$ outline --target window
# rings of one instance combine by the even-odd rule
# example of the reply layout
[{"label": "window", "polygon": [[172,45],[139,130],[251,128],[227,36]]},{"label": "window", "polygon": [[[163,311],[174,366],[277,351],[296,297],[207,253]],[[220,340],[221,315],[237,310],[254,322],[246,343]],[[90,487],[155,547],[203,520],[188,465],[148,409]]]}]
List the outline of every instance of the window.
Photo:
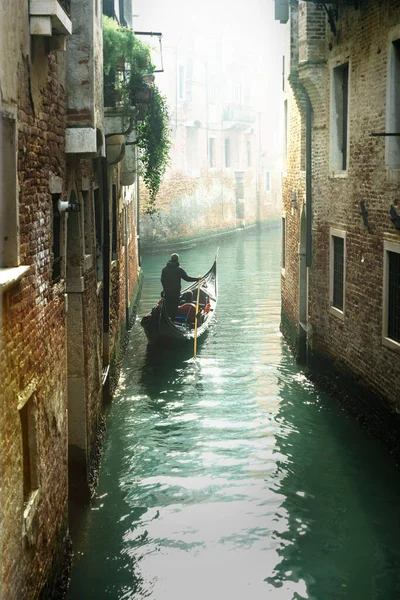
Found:
[{"label": "window", "polygon": [[215,138],[209,138],[209,164],[210,168],[214,168],[216,165],[216,157],[215,146],[216,142]]},{"label": "window", "polygon": [[265,171],[264,178],[264,185],[266,193],[271,191],[271,175],[270,171]]},{"label": "window", "polygon": [[0,138],[2,142],[0,146],[0,217],[1,229],[0,260],[0,267],[8,268],[19,266],[18,206],[17,163],[16,124],[15,119],[0,115]]},{"label": "window", "polygon": [[252,162],[251,149],[251,142],[249,141],[247,141],[247,166],[250,167],[251,167]]},{"label": "window", "polygon": [[383,343],[387,346],[400,351],[400,243],[390,242],[384,242],[384,271],[383,304]]},{"label": "window", "polygon": [[[400,44],[400,40],[396,40],[391,44],[390,67],[389,78],[388,83],[389,87],[388,91],[387,114],[387,133],[400,133]],[[389,136],[386,138],[387,150],[386,158],[388,167],[392,169],[400,169],[400,136]]]},{"label": "window", "polygon": [[283,157],[283,163],[284,171],[288,170],[287,169],[288,151],[288,102],[286,99],[284,102],[284,124]]},{"label": "window", "polygon": [[96,242],[96,259],[97,281],[102,281],[103,277],[103,242],[102,244],[103,236],[103,211],[100,192],[99,188],[94,190],[94,208],[95,220]]},{"label": "window", "polygon": [[33,396],[31,396],[20,410],[20,416],[22,436],[23,485],[23,494],[24,502],[28,502],[31,495],[39,486],[39,468],[38,445],[38,435],[36,413],[36,409]]},{"label": "window", "polygon": [[331,166],[333,171],[343,171],[347,170],[348,162],[347,150],[348,142],[348,90],[349,64],[347,63],[333,69],[332,74],[332,90],[331,113]]},{"label": "window", "polygon": [[331,229],[330,244],[330,303],[331,313],[334,314],[340,318],[344,318],[345,298],[345,276],[346,254],[346,232],[339,230]]},{"label": "window", "polygon": [[281,270],[282,274],[285,274],[286,264],[286,218],[284,215],[281,222],[282,223],[281,240]]},{"label": "window", "polygon": [[230,168],[231,166],[231,151],[230,140],[229,138],[225,138],[224,144],[225,152],[225,166],[226,168]]},{"label": "window", "polygon": [[183,65],[179,65],[178,70],[178,95],[179,99],[183,100],[185,97],[185,68]]},{"label": "window", "polygon": [[59,211],[58,205],[61,195],[59,194],[52,194],[52,214],[53,218],[52,241],[52,282],[53,284],[59,281],[61,277],[61,215]]}]

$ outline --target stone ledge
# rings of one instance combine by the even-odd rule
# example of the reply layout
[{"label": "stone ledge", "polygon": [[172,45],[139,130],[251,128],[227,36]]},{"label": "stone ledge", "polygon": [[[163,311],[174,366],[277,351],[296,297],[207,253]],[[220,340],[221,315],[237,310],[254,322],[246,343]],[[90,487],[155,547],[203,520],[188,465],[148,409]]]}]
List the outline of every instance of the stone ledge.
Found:
[{"label": "stone ledge", "polygon": [[30,266],[21,266],[17,267],[5,268],[0,268],[0,293],[5,291],[14,285],[23,277],[27,274],[30,269]]}]

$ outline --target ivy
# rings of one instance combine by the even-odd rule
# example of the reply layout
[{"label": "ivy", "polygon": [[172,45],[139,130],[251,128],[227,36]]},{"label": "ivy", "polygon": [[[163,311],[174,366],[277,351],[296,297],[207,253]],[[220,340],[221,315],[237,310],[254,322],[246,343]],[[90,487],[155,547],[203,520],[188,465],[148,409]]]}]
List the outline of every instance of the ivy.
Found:
[{"label": "ivy", "polygon": [[107,16],[103,16],[103,66],[105,76],[115,73],[115,90],[118,95],[119,103],[123,106],[134,106],[138,107],[141,120],[137,124],[139,156],[142,169],[143,180],[149,192],[149,201],[145,213],[152,214],[156,213],[155,204],[158,191],[169,160],[170,142],[170,133],[168,107],[166,99],[155,84],[146,82],[155,70],[151,60],[150,48],[136,37],[131,29],[119,26],[117,22]]},{"label": "ivy", "polygon": [[166,98],[162,95],[157,87],[153,83],[150,87],[150,98],[147,110],[147,113],[142,122],[139,123],[137,128],[138,138],[137,143],[140,150],[140,159],[143,170],[142,174],[144,182],[149,192],[149,202],[146,210],[146,214],[154,214],[156,211],[155,207],[156,197],[169,160],[169,153],[171,144],[170,139],[170,132],[168,108]]}]

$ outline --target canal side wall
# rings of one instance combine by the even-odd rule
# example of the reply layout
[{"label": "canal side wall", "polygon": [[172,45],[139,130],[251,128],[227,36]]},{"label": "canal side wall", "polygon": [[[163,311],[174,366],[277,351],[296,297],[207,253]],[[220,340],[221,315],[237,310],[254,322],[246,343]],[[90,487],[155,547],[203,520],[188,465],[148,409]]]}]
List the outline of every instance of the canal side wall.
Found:
[{"label": "canal side wall", "polygon": [[68,215],[67,262],[68,321],[67,339],[68,343],[69,434],[69,493],[76,497],[90,496],[97,476],[98,464],[97,456],[98,438],[103,435],[104,426],[102,412],[102,367],[103,289],[98,267],[94,198],[101,186],[101,173],[97,161],[73,157],[68,160],[68,188],[69,198],[73,195],[80,207],[79,212]]},{"label": "canal side wall", "polygon": [[[42,38],[31,38],[25,26],[29,22],[28,3],[16,1],[2,16],[3,25],[11,31],[16,47],[12,50],[7,46],[2,53],[2,64],[7,65],[7,77],[2,78],[1,118],[14,127],[16,144],[2,136],[3,152],[12,154],[15,150],[15,172],[2,173],[7,177],[14,177],[14,181],[8,181],[3,200],[9,202],[13,196],[17,199],[19,219],[19,259],[15,266],[29,267],[23,276],[5,284],[8,269],[2,269],[0,352],[1,392],[2,410],[0,420],[1,500],[1,565],[0,598],[6,600],[38,597],[58,566],[62,564],[68,534],[67,511],[67,432],[66,317],[65,288],[62,280],[52,283],[52,226],[53,222],[52,193],[55,177],[60,186],[61,197],[65,192],[65,172],[64,137],[66,105],[64,58],[62,53],[49,52]],[[60,230],[61,240],[65,240],[65,219],[61,219]],[[7,236],[9,223],[5,220],[2,224],[3,234]],[[2,42],[10,38],[2,28],[0,37]]]},{"label": "canal side wall", "polygon": [[142,210],[140,228],[141,249],[147,249],[154,244],[164,244],[181,240],[227,232],[259,222],[264,222],[279,217],[281,204],[276,202],[275,191],[280,184],[276,177],[272,177],[272,188],[267,192],[263,189],[257,197],[256,188],[256,176],[254,170],[248,169],[243,175],[243,201],[237,202],[234,176],[229,170],[203,169],[199,178],[193,178],[182,172],[168,173],[157,196],[156,208],[157,212],[150,216],[145,213],[148,199],[148,192],[142,183],[140,189],[141,204]]},{"label": "canal side wall", "polygon": [[[122,208],[123,203],[122,194],[122,188],[118,189],[118,227],[121,234],[118,239],[115,259],[112,264],[111,277],[110,352],[110,392],[112,396],[118,384],[123,356],[126,349],[128,338],[128,332],[134,318],[140,297],[143,275],[138,263],[138,251],[136,233],[136,228],[132,227],[124,231]],[[127,264],[127,270],[124,269]]]},{"label": "canal side wall", "polygon": [[305,174],[305,118],[304,111],[295,90],[290,83],[290,74],[295,73],[298,48],[296,37],[293,33],[297,31],[298,25],[297,13],[293,7],[291,15],[292,20],[291,30],[286,32],[285,41],[285,62],[288,75],[284,85],[284,97],[287,138],[284,145],[284,159],[282,183],[282,211],[281,215],[282,225],[281,272],[281,330],[295,357],[299,360],[301,353],[300,302],[299,289],[301,224],[305,217],[306,203]]},{"label": "canal side wall", "polygon": [[[400,254],[400,233],[390,215],[391,207],[400,214],[398,164],[393,164],[393,138],[372,136],[392,129],[390,103],[399,103],[395,96],[397,49],[400,38],[400,6],[388,0],[381,2],[376,0],[364,5],[340,7],[339,18],[334,20],[336,33],[332,31],[328,22],[320,23],[324,13],[310,3],[302,2],[298,7],[290,7],[290,58],[297,63],[289,69],[293,91],[300,87],[308,93],[312,106],[312,247],[311,266],[308,270],[307,353],[309,366],[316,376],[324,364],[322,380],[343,388],[348,386],[359,400],[353,404],[361,420],[382,421],[374,416],[376,412],[391,414],[394,431],[398,429],[397,413],[400,409],[400,341],[389,337],[387,325],[389,289],[388,276],[388,256]],[[295,352],[300,342],[300,317],[299,278],[302,238],[301,215],[294,220],[290,200],[290,185],[287,178],[301,180],[301,146],[298,142],[298,130],[301,126],[302,115],[295,104],[289,103],[289,141],[287,177],[284,183],[283,202],[286,213],[285,273],[282,279],[282,330]],[[347,64],[348,70],[347,164],[345,169],[338,168],[335,139],[337,107],[333,104],[338,70]],[[344,239],[343,309],[337,309],[333,303],[333,240],[338,237]],[[385,438],[385,428],[370,425],[379,437]],[[398,300],[393,297],[393,305],[398,311]],[[291,162],[291,152],[297,159]]]}]

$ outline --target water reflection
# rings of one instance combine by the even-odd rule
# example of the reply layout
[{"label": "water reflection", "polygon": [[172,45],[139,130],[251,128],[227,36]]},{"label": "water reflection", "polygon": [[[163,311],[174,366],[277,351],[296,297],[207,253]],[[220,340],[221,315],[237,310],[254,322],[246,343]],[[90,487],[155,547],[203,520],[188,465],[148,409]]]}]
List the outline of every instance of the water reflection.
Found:
[{"label": "water reflection", "polygon": [[[84,553],[75,563],[69,598],[94,598],[172,600],[223,599],[238,600],[346,598],[367,600],[399,597],[398,553],[399,526],[395,505],[400,493],[397,474],[385,455],[332,401],[318,393],[297,368],[279,333],[279,231],[255,232],[225,241],[220,249],[219,272],[220,293],[217,320],[199,349],[198,360],[194,363],[190,346],[175,353],[147,348],[140,326],[135,326],[119,392],[111,410],[99,490],[77,548]],[[141,313],[146,312],[159,286],[157,275],[165,260],[153,256],[144,266],[153,282],[143,294]],[[189,272],[199,254],[193,250],[183,256]]]}]

